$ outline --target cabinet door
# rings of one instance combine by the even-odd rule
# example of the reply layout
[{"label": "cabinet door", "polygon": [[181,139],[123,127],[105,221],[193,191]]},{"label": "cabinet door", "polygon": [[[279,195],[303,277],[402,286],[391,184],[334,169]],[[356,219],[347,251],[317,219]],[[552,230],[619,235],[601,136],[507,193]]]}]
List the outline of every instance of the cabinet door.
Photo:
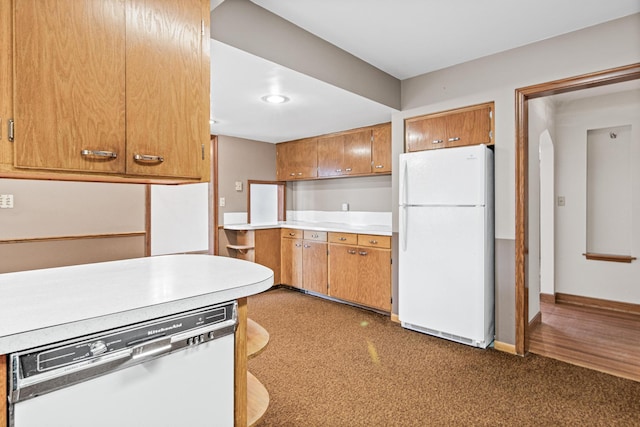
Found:
[{"label": "cabinet door", "polygon": [[344,174],[345,140],[345,135],[336,135],[319,138],[317,144],[318,162],[318,177],[325,177],[340,176]]},{"label": "cabinet door", "polygon": [[337,244],[331,244],[329,247],[328,273],[329,291],[330,296],[354,302],[358,302],[359,290],[360,285],[358,281],[358,267],[359,257],[357,247]]},{"label": "cabinet door", "polygon": [[391,140],[391,123],[377,126],[373,128],[373,136],[371,146],[371,155],[372,159],[371,166],[371,172],[376,173],[389,173],[392,171],[391,162],[392,149]]},{"label": "cabinet door", "polygon": [[277,179],[286,181],[288,180],[305,179],[317,177],[317,169],[318,165],[317,152],[317,142],[316,138],[305,139],[277,144],[276,148],[277,162]]},{"label": "cabinet door", "polygon": [[[127,124],[127,174],[198,178],[204,161],[203,156],[203,128],[208,126],[208,105],[203,105],[201,91],[209,89],[203,78],[203,63],[202,44],[203,10],[201,0],[168,1],[164,0],[135,0],[127,2],[126,86],[127,90],[126,120]],[[115,2],[97,2],[110,4]]]},{"label": "cabinet door", "polygon": [[481,108],[447,115],[447,139],[444,144],[448,147],[452,147],[481,144],[489,144],[492,142],[490,133],[491,129],[491,124],[490,107]]},{"label": "cabinet door", "polygon": [[[104,172],[102,173],[123,173],[125,169],[125,2],[38,0],[14,0],[15,10],[15,83],[15,167]],[[82,155],[83,150],[95,153]]]},{"label": "cabinet door", "polygon": [[446,116],[437,116],[435,117],[423,117],[408,119],[405,123],[405,131],[406,151],[411,152],[445,147],[446,137]]},{"label": "cabinet door", "polygon": [[259,229],[254,231],[255,235],[255,262],[265,266],[273,270],[274,274],[274,284],[279,284],[281,281],[281,244],[280,229],[275,228],[273,229]]},{"label": "cabinet door", "polygon": [[302,269],[303,265],[302,260],[302,240],[298,239],[282,238],[281,243],[281,282],[287,285],[300,288],[302,287]]},{"label": "cabinet door", "polygon": [[327,270],[328,266],[327,243],[314,242],[305,240],[303,243],[303,278],[302,280],[304,289],[316,292],[323,294],[327,294],[328,289]]},{"label": "cabinet door", "polygon": [[371,171],[371,128],[355,132],[348,133],[344,135],[344,148],[343,175],[356,175],[369,174]]},{"label": "cabinet door", "polygon": [[357,302],[364,305],[386,311],[390,311],[391,307],[391,256],[389,250],[380,249],[364,248],[360,247],[358,250],[358,291]]}]

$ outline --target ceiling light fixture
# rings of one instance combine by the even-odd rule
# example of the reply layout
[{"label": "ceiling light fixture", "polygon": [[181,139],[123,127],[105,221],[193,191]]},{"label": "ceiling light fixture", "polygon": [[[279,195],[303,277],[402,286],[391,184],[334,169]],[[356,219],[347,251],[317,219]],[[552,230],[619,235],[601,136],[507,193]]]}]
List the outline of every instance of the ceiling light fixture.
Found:
[{"label": "ceiling light fixture", "polygon": [[277,94],[271,94],[269,95],[263,96],[261,99],[265,102],[273,104],[279,104],[284,103],[289,101],[289,98],[285,96]]}]

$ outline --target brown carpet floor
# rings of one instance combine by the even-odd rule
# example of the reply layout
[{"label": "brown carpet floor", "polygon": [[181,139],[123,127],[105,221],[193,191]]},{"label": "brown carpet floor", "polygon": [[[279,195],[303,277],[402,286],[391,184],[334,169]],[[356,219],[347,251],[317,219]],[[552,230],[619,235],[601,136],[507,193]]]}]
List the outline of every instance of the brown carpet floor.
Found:
[{"label": "brown carpet floor", "polygon": [[248,298],[248,315],[270,332],[270,342],[263,352],[249,361],[249,369],[270,392],[270,404],[260,426],[513,426],[640,426],[640,383],[533,355],[524,358],[489,349],[481,350],[404,329],[386,316],[286,289],[276,289]]}]

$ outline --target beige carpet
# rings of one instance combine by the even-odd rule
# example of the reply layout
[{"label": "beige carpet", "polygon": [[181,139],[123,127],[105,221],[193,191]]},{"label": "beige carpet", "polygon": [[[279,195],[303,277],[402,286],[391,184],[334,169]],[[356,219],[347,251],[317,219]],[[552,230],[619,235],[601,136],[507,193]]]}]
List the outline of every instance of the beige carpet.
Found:
[{"label": "beige carpet", "polygon": [[544,426],[559,425],[594,426],[640,426],[640,383],[616,377],[533,355],[523,358],[492,350],[481,350],[404,329],[385,316],[286,289],[278,289],[248,298],[249,317],[270,331],[270,342],[265,350],[249,362],[249,369],[268,389],[272,401],[260,426],[495,426]]}]

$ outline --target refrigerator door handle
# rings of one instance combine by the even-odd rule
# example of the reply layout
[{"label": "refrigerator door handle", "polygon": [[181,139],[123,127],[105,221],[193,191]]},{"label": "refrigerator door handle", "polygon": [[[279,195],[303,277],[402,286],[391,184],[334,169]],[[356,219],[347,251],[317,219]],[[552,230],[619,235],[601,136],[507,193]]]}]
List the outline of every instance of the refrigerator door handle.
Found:
[{"label": "refrigerator door handle", "polygon": [[403,251],[407,251],[407,243],[408,231],[407,232],[408,225],[408,221],[407,223],[408,217],[408,210],[406,205],[401,205],[402,211],[402,225],[401,246]]},{"label": "refrigerator door handle", "polygon": [[406,206],[407,202],[408,187],[408,172],[407,161],[406,159],[402,161],[402,166],[401,170],[402,176],[401,188],[400,201],[400,206]]}]

